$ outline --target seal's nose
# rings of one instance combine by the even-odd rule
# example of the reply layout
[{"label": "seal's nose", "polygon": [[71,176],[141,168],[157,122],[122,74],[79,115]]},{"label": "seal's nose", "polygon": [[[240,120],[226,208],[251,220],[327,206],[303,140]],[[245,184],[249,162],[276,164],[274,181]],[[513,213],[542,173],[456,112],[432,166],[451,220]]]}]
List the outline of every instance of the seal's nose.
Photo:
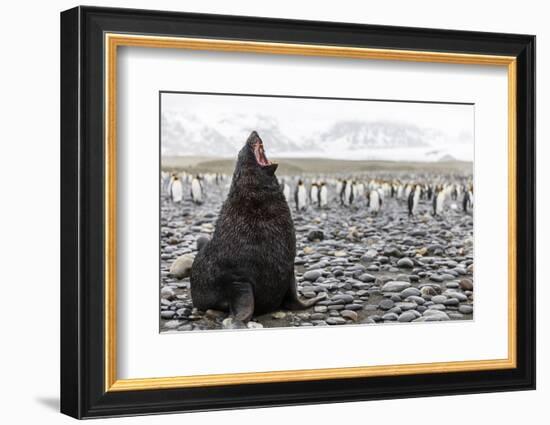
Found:
[{"label": "seal's nose", "polygon": [[256,131],[252,131],[247,141],[248,144],[251,145],[258,143],[262,144],[262,141],[260,137]]}]

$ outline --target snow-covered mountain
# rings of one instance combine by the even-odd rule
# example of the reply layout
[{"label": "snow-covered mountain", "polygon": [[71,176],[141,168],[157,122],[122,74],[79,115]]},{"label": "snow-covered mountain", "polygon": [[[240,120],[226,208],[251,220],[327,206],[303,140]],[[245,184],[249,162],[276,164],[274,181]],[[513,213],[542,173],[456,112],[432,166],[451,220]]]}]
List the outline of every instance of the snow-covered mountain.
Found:
[{"label": "snow-covered mountain", "polygon": [[237,153],[252,130],[256,130],[264,140],[269,157],[328,157],[342,159],[416,160],[435,161],[446,155],[461,160],[473,160],[473,145],[450,143],[443,132],[427,128],[421,128],[411,124],[385,121],[373,121],[345,120],[328,123],[324,126],[316,123],[313,129],[307,125],[292,125],[288,123],[284,126],[273,117],[261,114],[246,114],[237,112],[209,118],[208,122],[192,113],[166,111],[162,112],[162,154],[173,156],[203,156],[232,157]]},{"label": "snow-covered mountain", "polygon": [[428,146],[440,140],[436,140],[442,136],[438,132],[419,128],[413,125],[378,121],[379,122],[353,121],[340,121],[333,125],[327,130],[321,133],[318,138],[320,143],[327,144],[337,144],[341,146],[345,146],[350,150],[359,150],[365,147],[375,149],[379,148],[406,147],[424,147]]},{"label": "snow-covered mountain", "polygon": [[275,120],[265,115],[246,116],[238,113],[231,117],[223,116],[210,122],[204,122],[192,114],[165,112],[162,116],[162,152],[166,155],[177,155],[233,156],[242,146],[252,130],[256,130],[269,146],[269,151],[271,155],[281,152],[300,151],[302,147],[299,142],[283,132]]}]

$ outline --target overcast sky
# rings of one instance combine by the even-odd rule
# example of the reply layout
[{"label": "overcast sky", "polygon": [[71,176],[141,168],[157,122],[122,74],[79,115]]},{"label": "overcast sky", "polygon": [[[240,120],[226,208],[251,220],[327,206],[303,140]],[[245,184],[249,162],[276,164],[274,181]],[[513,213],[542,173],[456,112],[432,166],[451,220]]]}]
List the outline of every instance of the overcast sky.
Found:
[{"label": "overcast sky", "polygon": [[[473,160],[474,107],[470,105],[375,101],[359,100],[306,99],[265,97],[163,93],[161,106],[164,120],[186,117],[181,127],[192,126],[191,122],[198,122],[210,126],[225,135],[239,137],[239,144],[245,136],[244,127],[248,131],[247,124],[261,116],[277,123],[278,128],[288,136],[297,140],[323,132],[340,121],[382,122],[389,126],[394,125],[412,125],[426,131],[441,133],[449,149],[447,153],[453,153],[461,159]],[[166,144],[170,144],[172,150],[176,151],[179,143],[185,151],[185,137],[178,138],[172,130],[171,137],[176,140],[162,140]],[[238,132],[238,128],[244,128],[242,137]]]}]

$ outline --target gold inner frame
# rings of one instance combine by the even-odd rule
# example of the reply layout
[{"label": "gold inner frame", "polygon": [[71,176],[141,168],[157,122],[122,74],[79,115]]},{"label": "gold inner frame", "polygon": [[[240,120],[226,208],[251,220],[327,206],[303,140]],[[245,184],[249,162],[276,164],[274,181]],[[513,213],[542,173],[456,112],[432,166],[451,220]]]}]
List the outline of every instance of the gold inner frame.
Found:
[{"label": "gold inner frame", "polygon": [[[516,58],[512,56],[503,56],[383,49],[244,41],[153,36],[105,33],[105,135],[105,283],[105,391],[123,391],[279,382],[417,374],[491,370],[515,368],[517,364],[516,351],[516,284],[516,255],[517,251],[516,208]],[[508,356],[504,359],[371,366],[278,371],[127,379],[117,379],[116,366],[117,359],[116,318],[116,207],[116,183],[117,51],[118,46],[241,52],[268,54],[316,56],[400,61],[502,66],[507,68],[508,76]]]}]

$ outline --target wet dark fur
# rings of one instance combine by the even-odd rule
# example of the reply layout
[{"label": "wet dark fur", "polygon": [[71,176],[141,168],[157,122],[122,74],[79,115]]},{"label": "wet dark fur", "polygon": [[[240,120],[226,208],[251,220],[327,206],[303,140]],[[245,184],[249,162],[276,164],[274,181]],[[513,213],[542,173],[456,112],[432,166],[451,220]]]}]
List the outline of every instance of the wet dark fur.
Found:
[{"label": "wet dark fur", "polygon": [[297,296],[294,272],[295,244],[295,231],[289,208],[275,176],[276,164],[263,167],[257,164],[253,151],[253,145],[260,138],[254,131],[239,153],[229,193],[221,209],[212,239],[199,252],[194,261],[191,273],[191,295],[194,306],[201,310],[212,309],[229,311],[236,319],[244,321],[250,320],[251,316],[276,310],[284,306],[288,308],[306,308],[318,300],[299,301]]}]

